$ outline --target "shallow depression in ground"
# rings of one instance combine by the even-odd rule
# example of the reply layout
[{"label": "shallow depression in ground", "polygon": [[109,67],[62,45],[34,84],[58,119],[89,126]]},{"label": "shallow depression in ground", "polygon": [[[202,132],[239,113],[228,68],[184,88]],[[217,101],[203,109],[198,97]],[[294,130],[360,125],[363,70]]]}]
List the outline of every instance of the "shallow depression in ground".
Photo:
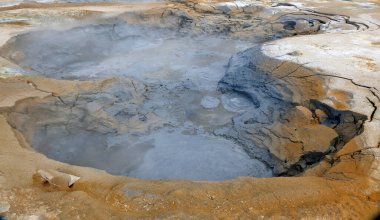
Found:
[{"label": "shallow depression in ground", "polygon": [[[105,92],[103,96],[90,94],[77,99],[75,105],[68,110],[67,106],[48,103],[51,107],[39,106],[27,111],[30,117],[14,120],[17,127],[23,127],[22,132],[30,134],[29,140],[35,149],[53,159],[77,165],[94,167],[105,170],[113,174],[149,179],[225,180],[243,176],[270,177],[273,173],[264,163],[248,156],[242,147],[232,141],[213,135],[213,130],[219,126],[230,123],[232,116],[253,107],[251,101],[237,94],[222,95],[216,91],[217,83],[225,74],[225,66],[232,55],[253,45],[249,42],[205,36],[192,36],[181,34],[171,30],[144,27],[125,24],[111,24],[80,27],[65,31],[48,30],[24,34],[11,39],[1,50],[1,55],[21,66],[25,74],[46,76],[61,79],[95,79],[121,76],[134,79],[155,91],[142,103],[136,105],[136,116],[141,124],[150,122],[149,114],[166,122],[159,126],[154,125],[143,131],[133,132],[133,129],[122,129],[124,120],[129,127],[134,119],[132,110],[122,109],[132,101],[124,90],[127,86],[122,84],[113,86],[112,90]],[[116,131],[106,132],[91,128],[85,118],[92,114],[96,121],[100,110],[110,118],[122,124]],[[207,115],[206,119],[198,116],[199,114]],[[30,119],[41,118],[38,122]],[[175,93],[170,96],[165,93]],[[116,100],[120,96],[125,97]]]}]

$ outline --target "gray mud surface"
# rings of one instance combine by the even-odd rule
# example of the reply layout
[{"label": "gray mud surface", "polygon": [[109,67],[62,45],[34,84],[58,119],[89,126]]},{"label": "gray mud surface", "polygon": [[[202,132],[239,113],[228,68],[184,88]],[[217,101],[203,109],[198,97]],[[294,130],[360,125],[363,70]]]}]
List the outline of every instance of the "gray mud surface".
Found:
[{"label": "gray mud surface", "polygon": [[11,113],[10,120],[25,134],[35,149],[51,158],[73,164],[98,168],[117,175],[125,175],[147,179],[169,179],[222,180],[245,176],[269,177],[273,175],[271,169],[263,162],[249,156],[242,146],[221,136],[214,136],[214,129],[231,126],[232,117],[255,106],[251,100],[237,93],[222,94],[217,89],[217,84],[224,75],[228,61],[233,54],[254,44],[244,41],[204,36],[189,36],[165,29],[148,28],[123,24],[113,25],[93,25],[71,29],[65,32],[50,30],[34,32],[18,36],[9,41],[1,50],[1,55],[23,67],[27,74],[45,76],[60,79],[99,79],[111,77],[121,77],[119,82],[101,91],[79,94],[73,97],[50,98],[39,104],[32,106],[21,106],[17,113]]},{"label": "gray mud surface", "polygon": [[223,77],[228,59],[235,53],[250,47],[253,43],[231,39],[205,36],[190,36],[167,29],[150,28],[125,24],[110,24],[108,25],[93,25],[76,28],[66,31],[58,31],[50,30],[34,32],[18,36],[12,40],[1,50],[0,54],[18,64],[28,71],[27,74],[40,75],[60,79],[93,79],[120,76],[125,76],[147,82],[170,81],[184,81],[189,80],[200,89],[215,90],[217,82]]}]

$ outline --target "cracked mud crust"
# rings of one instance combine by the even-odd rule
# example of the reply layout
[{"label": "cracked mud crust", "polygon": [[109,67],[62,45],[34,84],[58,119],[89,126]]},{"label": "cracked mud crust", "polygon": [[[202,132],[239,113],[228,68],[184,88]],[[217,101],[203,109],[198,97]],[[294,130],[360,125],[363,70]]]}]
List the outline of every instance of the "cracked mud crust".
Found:
[{"label": "cracked mud crust", "polygon": [[[370,219],[380,211],[380,172],[379,168],[380,146],[380,17],[378,1],[300,1],[291,3],[267,1],[178,1],[172,0],[141,3],[120,2],[104,3],[22,3],[15,5],[0,5],[0,157],[0,218],[94,219],[187,218],[201,219],[224,218],[232,219],[285,218]],[[220,182],[177,180],[144,180],[123,176],[116,176],[94,168],[83,160],[53,160],[40,153],[47,141],[65,149],[61,155],[70,155],[70,147],[104,146],[117,149],[127,135],[158,134],[163,128],[184,129],[182,135],[207,135],[235,143],[253,160],[263,168],[256,176],[272,178],[240,177]],[[191,36],[219,49],[217,59],[214,53],[196,55],[207,57],[207,65],[191,56],[185,58],[198,69],[190,73],[179,68],[170,76],[168,68],[138,78],[140,71],[133,75],[115,75],[111,66],[121,50],[111,51],[112,43],[135,38],[142,35],[138,30],[135,36],[125,35],[123,23],[143,26],[150,30],[162,30],[176,33],[174,38]],[[55,37],[92,32],[105,33],[93,41],[92,48],[98,53],[108,50],[105,61],[100,53],[97,60],[89,60],[78,52],[78,48],[67,46],[65,52],[57,49],[52,38],[49,50],[34,51],[32,46],[40,44],[37,36],[58,33]],[[63,79],[52,73],[58,69],[61,73],[81,71],[83,61],[92,71],[107,65],[110,74],[105,77],[86,78],[85,74],[76,78],[74,73]],[[105,161],[103,170],[118,168],[108,166],[107,157],[101,153],[92,157]],[[133,170],[141,161],[138,156],[130,158],[129,169]],[[78,135],[76,142],[66,142],[66,132]],[[48,52],[55,50],[63,58],[57,62]],[[67,176],[81,177],[68,187]],[[40,55],[42,60],[51,59],[48,67],[39,64]],[[116,31],[120,39],[106,34],[108,29]],[[109,47],[103,48],[95,43],[111,42]],[[23,40],[34,43],[24,46],[17,43]],[[219,74],[215,77],[201,74],[205,72]],[[78,53],[75,61],[69,56]],[[172,57],[182,57],[181,52]]]}]

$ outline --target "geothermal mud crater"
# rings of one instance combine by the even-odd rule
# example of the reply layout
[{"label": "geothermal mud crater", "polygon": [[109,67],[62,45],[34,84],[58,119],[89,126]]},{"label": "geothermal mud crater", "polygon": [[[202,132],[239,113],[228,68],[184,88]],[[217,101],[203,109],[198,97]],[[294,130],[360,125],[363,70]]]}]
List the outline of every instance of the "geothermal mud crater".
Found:
[{"label": "geothermal mud crater", "polygon": [[[82,219],[139,218],[271,218],[369,218],[379,211],[379,97],[379,12],[377,3],[364,7],[360,1],[301,1],[289,3],[278,3],[271,1],[221,1],[217,0],[167,1],[151,4],[45,4],[41,2],[95,2],[88,0],[37,0],[37,4],[28,0],[2,0],[0,4],[0,101],[0,218]],[[166,181],[169,179],[208,180],[216,181],[234,179],[220,182]]]},{"label": "geothermal mud crater", "polygon": [[10,122],[21,131],[36,150],[54,159],[72,164],[93,167],[105,170],[113,174],[149,179],[225,180],[243,176],[270,177],[273,172],[261,155],[249,156],[244,148],[233,140],[214,132],[219,129],[227,129],[232,126],[232,118],[256,106],[249,97],[235,92],[227,92],[223,94],[217,90],[217,83],[222,78],[231,55],[255,44],[251,42],[204,36],[189,36],[165,29],[150,28],[125,24],[111,24],[80,27],[64,31],[47,30],[28,33],[12,38],[1,50],[1,55],[21,66],[26,73],[32,75],[40,75],[61,79],[100,79],[110,77],[118,77],[117,79],[106,81],[99,91],[83,92],[65,97],[50,97],[40,101],[21,104],[9,116]]},{"label": "geothermal mud crater", "polygon": [[[244,176],[267,177],[281,175],[296,175],[318,163],[326,156],[335,152],[351,139],[362,132],[365,116],[348,111],[339,111],[312,99],[319,97],[320,79],[308,79],[301,82],[289,81],[286,77],[291,74],[313,74],[310,70],[302,69],[302,65],[276,61],[268,61],[254,41],[238,40],[226,36],[220,37],[198,34],[182,33],[176,30],[118,23],[76,27],[68,30],[42,30],[19,35],[10,39],[0,50],[0,55],[21,67],[24,74],[37,75],[59,79],[82,80],[102,80],[99,87],[94,90],[78,90],[74,94],[63,96],[54,95],[40,100],[28,100],[17,104],[8,116],[9,123],[23,134],[32,147],[51,158],[72,164],[99,168],[114,174],[150,179],[224,180]],[[283,67],[278,75],[273,72]],[[297,56],[291,53],[283,56]],[[38,85],[31,85],[39,91]],[[321,141],[319,135],[325,138]]]}]

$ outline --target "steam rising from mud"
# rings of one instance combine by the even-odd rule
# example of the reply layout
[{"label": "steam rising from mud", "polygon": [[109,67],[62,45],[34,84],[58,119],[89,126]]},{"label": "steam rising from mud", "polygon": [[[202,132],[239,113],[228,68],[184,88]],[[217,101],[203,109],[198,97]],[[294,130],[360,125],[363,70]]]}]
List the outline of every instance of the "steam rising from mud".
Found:
[{"label": "steam rising from mud", "polygon": [[[271,169],[261,161],[249,157],[242,147],[232,141],[212,135],[213,130],[231,124],[231,117],[254,106],[251,101],[238,94],[223,95],[216,91],[217,83],[225,73],[225,66],[232,54],[252,46],[251,42],[205,36],[192,36],[184,35],[172,30],[152,28],[123,24],[93,25],[75,28],[67,31],[46,30],[24,34],[11,39],[0,51],[1,55],[23,67],[28,74],[39,75],[61,79],[95,79],[120,76],[136,80],[126,84],[120,83],[102,92],[87,94],[79,94],[75,97],[61,97],[62,103],[54,101],[25,110],[27,116],[11,115],[11,121],[25,133],[35,149],[51,158],[73,164],[98,168],[117,175],[125,175],[147,179],[225,180],[243,176],[269,177],[273,175]],[[144,102],[138,103],[136,96],[143,96]],[[149,129],[134,132],[137,128],[145,126]],[[163,121],[163,125],[158,125],[155,121]],[[110,122],[119,124],[116,129]]]},{"label": "steam rising from mud", "polygon": [[30,70],[29,74],[33,74],[56,78],[76,79],[103,78],[113,76],[126,76],[149,82],[155,82],[164,80],[181,81],[189,80],[201,89],[210,89],[215,90],[217,82],[221,79],[225,71],[225,66],[232,54],[252,46],[249,42],[205,36],[186,36],[171,30],[144,27],[125,24],[115,24],[113,25],[95,25],[76,28],[64,32],[49,30],[22,35],[9,42],[1,51],[1,55]]}]

